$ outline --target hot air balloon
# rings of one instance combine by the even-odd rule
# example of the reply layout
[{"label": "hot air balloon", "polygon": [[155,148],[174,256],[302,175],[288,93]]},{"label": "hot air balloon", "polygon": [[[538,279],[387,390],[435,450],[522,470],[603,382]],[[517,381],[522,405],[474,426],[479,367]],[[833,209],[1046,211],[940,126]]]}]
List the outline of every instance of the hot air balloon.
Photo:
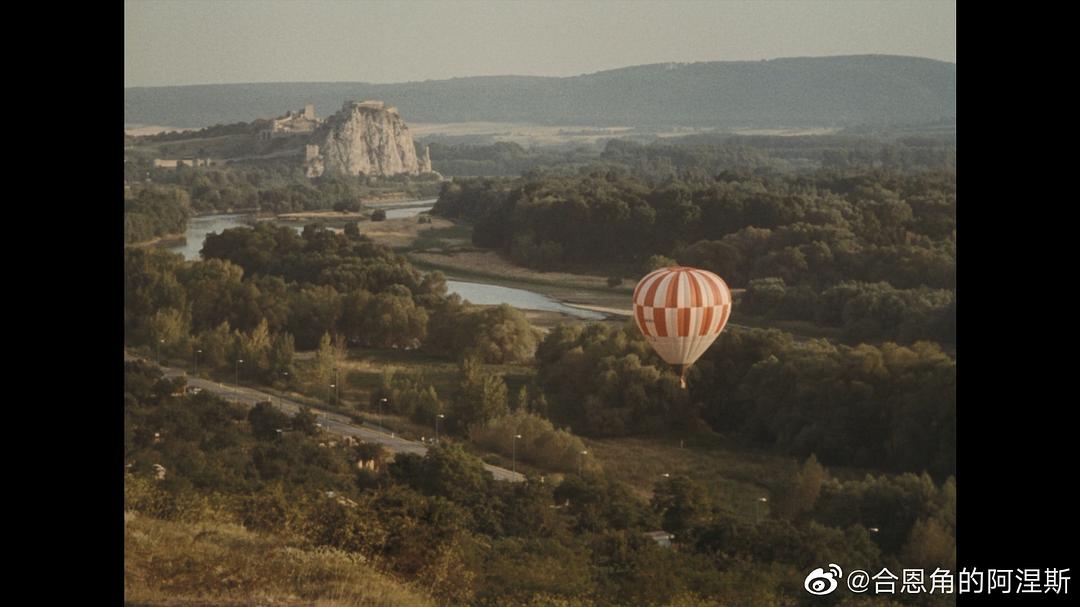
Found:
[{"label": "hot air balloon", "polygon": [[720,277],[708,271],[687,267],[669,267],[656,270],[646,275],[636,286],[633,296],[635,322],[657,354],[679,372],[681,388],[686,388],[685,376],[687,370],[715,340],[725,326],[731,314],[732,300],[730,289]]}]

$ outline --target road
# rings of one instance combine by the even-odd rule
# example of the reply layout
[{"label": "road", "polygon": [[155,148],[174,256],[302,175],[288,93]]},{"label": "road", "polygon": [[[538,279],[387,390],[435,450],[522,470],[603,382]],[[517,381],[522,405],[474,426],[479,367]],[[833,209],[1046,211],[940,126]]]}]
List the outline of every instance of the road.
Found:
[{"label": "road", "polygon": [[[363,441],[378,443],[393,453],[413,453],[423,456],[428,448],[422,443],[408,440],[370,428],[356,424],[347,416],[311,408],[322,428],[332,433],[344,436],[352,436]],[[275,396],[242,386],[238,388],[232,385],[188,376],[186,371],[166,366],[159,366],[167,377],[184,377],[188,386],[194,386],[228,400],[236,401],[251,406],[259,402],[269,401],[280,410],[291,415],[300,411],[301,405],[291,400]],[[524,480],[524,475],[506,469],[484,463],[484,468],[491,472],[496,480],[519,482]],[[125,361],[140,360],[151,364],[153,362],[125,353]]]}]

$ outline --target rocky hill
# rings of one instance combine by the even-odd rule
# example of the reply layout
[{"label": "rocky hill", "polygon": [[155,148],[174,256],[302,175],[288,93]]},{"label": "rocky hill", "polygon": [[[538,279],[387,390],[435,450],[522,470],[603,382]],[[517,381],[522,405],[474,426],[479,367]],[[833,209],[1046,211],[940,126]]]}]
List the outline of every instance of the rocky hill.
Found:
[{"label": "rocky hill", "polygon": [[432,171],[426,148],[424,155],[418,157],[409,129],[395,107],[387,107],[382,101],[345,102],[341,110],[329,118],[312,135],[306,150],[305,166],[308,176],[333,175],[375,175],[418,174]]},{"label": "rocky hill", "polygon": [[481,121],[559,125],[653,127],[680,126],[731,128],[762,128],[906,124],[956,119],[956,64],[921,58],[884,55],[865,55],[734,62],[671,63],[636,66],[565,78],[505,76],[467,78],[392,84],[346,83],[271,83],[139,88],[125,89],[125,123],[194,127],[250,120],[252,116],[273,116],[282,108],[311,103],[321,107],[338,107],[349,99],[381,99],[398,107],[412,122],[441,123]]}]

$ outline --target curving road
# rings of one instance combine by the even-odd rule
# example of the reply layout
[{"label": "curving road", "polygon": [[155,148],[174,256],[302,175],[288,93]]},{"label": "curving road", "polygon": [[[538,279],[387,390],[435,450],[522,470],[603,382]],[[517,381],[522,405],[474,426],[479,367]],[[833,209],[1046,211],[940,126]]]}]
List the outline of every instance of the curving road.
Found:
[{"label": "curving road", "polygon": [[[334,434],[352,436],[367,442],[379,443],[392,452],[413,453],[424,455],[428,448],[422,443],[408,440],[356,424],[349,418],[343,415],[311,408],[317,416],[322,428]],[[194,386],[223,398],[251,405],[269,400],[275,407],[290,415],[299,412],[301,405],[288,399],[267,394],[250,388],[233,386],[205,379],[188,376],[184,370],[159,365],[166,377],[184,377],[188,386]],[[484,463],[484,467],[494,475],[494,479],[515,482],[524,481],[524,475],[499,467]],[[153,365],[152,361],[124,353],[125,361],[140,360]]]}]

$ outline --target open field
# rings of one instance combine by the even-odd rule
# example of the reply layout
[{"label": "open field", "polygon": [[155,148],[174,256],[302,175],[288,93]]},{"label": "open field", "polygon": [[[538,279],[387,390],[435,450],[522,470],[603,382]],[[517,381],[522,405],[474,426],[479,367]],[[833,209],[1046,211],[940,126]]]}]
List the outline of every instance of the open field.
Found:
[{"label": "open field", "polygon": [[124,518],[124,601],[129,606],[193,606],[216,607],[252,605],[349,607],[353,606],[376,607],[435,605],[430,597],[380,572],[361,556],[334,549],[307,547],[277,536],[252,532],[239,525],[225,522],[178,522],[159,520],[126,511]]},{"label": "open field", "polygon": [[[590,458],[595,458],[608,476],[631,486],[638,497],[644,500],[650,499],[654,485],[663,478],[663,474],[685,475],[704,484],[709,490],[715,503],[723,509],[751,518],[759,518],[767,515],[776,490],[796,474],[803,460],[795,457],[767,454],[733,444],[705,428],[697,432],[663,438],[585,439]],[[843,480],[861,479],[869,471],[850,468],[828,468],[829,474]],[[757,501],[765,496],[770,502]]]},{"label": "open field", "polygon": [[174,131],[180,132],[185,131],[194,131],[195,129],[157,125],[133,125],[125,127],[124,131],[127,136],[137,137],[154,135],[165,132]]},{"label": "open field", "polygon": [[611,127],[605,128],[570,126],[549,126],[515,123],[481,122],[462,122],[458,123],[412,123],[409,128],[415,138],[420,139],[427,137],[462,137],[479,138],[494,142],[498,141],[513,142],[525,145],[555,145],[572,143],[583,144],[591,144],[601,139],[625,136],[635,130],[630,127]]}]

